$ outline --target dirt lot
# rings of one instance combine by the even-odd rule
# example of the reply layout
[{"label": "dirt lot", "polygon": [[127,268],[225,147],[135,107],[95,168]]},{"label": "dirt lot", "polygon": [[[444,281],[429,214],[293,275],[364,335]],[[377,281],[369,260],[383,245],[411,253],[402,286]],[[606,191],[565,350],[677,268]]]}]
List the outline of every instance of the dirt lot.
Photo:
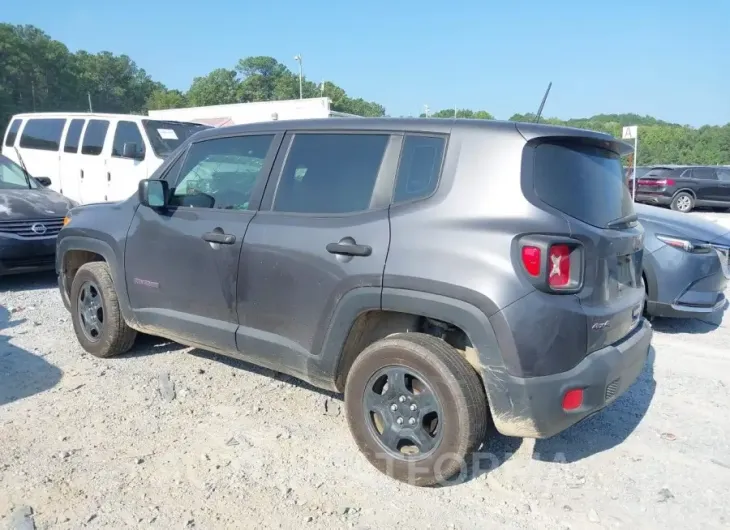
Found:
[{"label": "dirt lot", "polygon": [[730,318],[713,322],[656,320],[653,352],[639,381],[611,407],[553,439],[535,442],[494,437],[485,446],[480,470],[460,485],[428,490],[402,485],[378,474],[357,451],[342,414],[340,396],[325,394],[284,376],[178,345],[146,339],[129,355],[106,361],[87,356],[78,345],[51,275],[0,279],[0,527],[20,528],[34,520],[36,528],[239,528],[243,527],[306,528],[483,528],[495,525],[511,528],[727,528],[730,524],[730,422],[726,413],[730,404]]}]

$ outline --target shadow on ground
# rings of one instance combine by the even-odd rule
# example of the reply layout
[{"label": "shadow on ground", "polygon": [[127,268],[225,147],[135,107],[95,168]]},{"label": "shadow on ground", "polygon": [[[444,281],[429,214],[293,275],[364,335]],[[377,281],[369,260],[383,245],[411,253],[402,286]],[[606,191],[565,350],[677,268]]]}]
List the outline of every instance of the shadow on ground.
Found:
[{"label": "shadow on ground", "polygon": [[15,292],[33,290],[54,288],[58,286],[57,277],[53,270],[48,272],[30,273],[25,274],[11,275],[0,277],[0,291],[7,292]]},{"label": "shadow on ground", "polygon": [[10,337],[1,332],[24,323],[23,319],[12,320],[13,316],[5,306],[0,305],[0,407],[18,400],[26,398],[54,387],[60,380],[62,376],[61,370],[37,355],[11,344]]}]

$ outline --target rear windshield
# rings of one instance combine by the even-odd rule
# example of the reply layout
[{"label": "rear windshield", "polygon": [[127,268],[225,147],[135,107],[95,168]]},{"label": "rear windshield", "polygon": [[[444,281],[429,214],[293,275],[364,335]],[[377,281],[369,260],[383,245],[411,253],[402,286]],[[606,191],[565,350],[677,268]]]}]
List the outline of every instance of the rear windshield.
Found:
[{"label": "rear windshield", "polygon": [[654,168],[645,173],[642,177],[651,178],[662,178],[667,176],[672,170],[668,168]]},{"label": "rear windshield", "polygon": [[604,149],[580,145],[564,145],[544,143],[535,148],[534,169],[534,184],[535,192],[542,201],[568,215],[594,226],[604,228],[612,221],[634,214],[633,203],[625,182],[620,156]]},{"label": "rear windshield", "polygon": [[153,149],[156,155],[163,158],[170,154],[188,138],[198,131],[210,128],[210,126],[194,123],[172,121],[150,120],[142,120],[142,124],[146,131]]}]

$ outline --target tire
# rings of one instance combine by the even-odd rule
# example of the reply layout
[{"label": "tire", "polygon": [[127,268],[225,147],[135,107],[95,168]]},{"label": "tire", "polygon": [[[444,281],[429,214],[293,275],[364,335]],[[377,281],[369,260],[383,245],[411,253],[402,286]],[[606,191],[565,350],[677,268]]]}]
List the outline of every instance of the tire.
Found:
[{"label": "tire", "polygon": [[[350,430],[359,448],[374,467],[394,479],[418,486],[431,486],[448,482],[471,468],[470,458],[484,440],[489,419],[486,396],[478,375],[459,352],[442,340],[420,333],[398,333],[371,344],[355,360],[348,375],[345,387],[345,403]],[[384,376],[389,387],[380,394],[371,389],[379,390]]]},{"label": "tire", "polygon": [[690,193],[686,192],[678,192],[673,198],[670,207],[673,210],[678,211],[684,213],[688,213],[694,208],[695,202],[694,197]]},{"label": "tire", "polygon": [[[122,316],[108,265],[104,262],[90,262],[80,267],[73,279],[70,293],[71,313],[74,330],[79,342],[86,352],[97,357],[106,358],[125,353],[133,346],[137,332],[128,326]],[[91,300],[90,305],[86,306],[86,300]],[[88,328],[96,328],[96,333]],[[84,324],[91,322],[90,327]]]}]

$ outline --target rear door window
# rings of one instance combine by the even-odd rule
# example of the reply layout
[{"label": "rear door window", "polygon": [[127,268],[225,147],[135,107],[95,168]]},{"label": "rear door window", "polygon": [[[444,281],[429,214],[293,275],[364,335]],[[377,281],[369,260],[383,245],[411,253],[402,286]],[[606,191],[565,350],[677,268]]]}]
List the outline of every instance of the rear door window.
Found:
[{"label": "rear door window", "polygon": [[714,168],[692,168],[692,174],[693,178],[699,180],[717,180],[717,176]]},{"label": "rear door window", "polygon": [[535,148],[534,169],[534,189],[539,198],[547,204],[572,217],[597,227],[605,227],[612,221],[634,214],[633,203],[628,188],[624,182],[622,166],[619,155],[604,149],[582,145],[543,143]]},{"label": "rear door window", "polygon": [[82,147],[82,154],[87,155],[98,155],[102,152],[110,122],[106,120],[91,119],[88,124],[84,136]]},{"label": "rear door window", "polygon": [[20,147],[39,150],[54,151],[58,151],[63,130],[65,126],[66,119],[47,118],[49,119],[29,119],[24,128],[20,140]]},{"label": "rear door window", "polygon": [[73,119],[70,124],[67,132],[64,147],[64,152],[77,154],[81,135],[85,120],[83,119]]},{"label": "rear door window", "polygon": [[717,175],[719,180],[725,182],[729,182],[730,184],[730,168],[724,169],[726,168],[719,168],[721,169],[717,169]]},{"label": "rear door window", "polygon": [[5,141],[5,145],[9,147],[13,147],[22,121],[21,119],[16,119],[10,124]]},{"label": "rear door window", "polygon": [[140,158],[138,159],[143,160],[145,156],[145,145],[138,126],[135,122],[127,121],[119,121],[116,128],[112,150],[112,157],[122,157],[124,152],[124,143],[134,144],[136,147],[136,151]]}]

